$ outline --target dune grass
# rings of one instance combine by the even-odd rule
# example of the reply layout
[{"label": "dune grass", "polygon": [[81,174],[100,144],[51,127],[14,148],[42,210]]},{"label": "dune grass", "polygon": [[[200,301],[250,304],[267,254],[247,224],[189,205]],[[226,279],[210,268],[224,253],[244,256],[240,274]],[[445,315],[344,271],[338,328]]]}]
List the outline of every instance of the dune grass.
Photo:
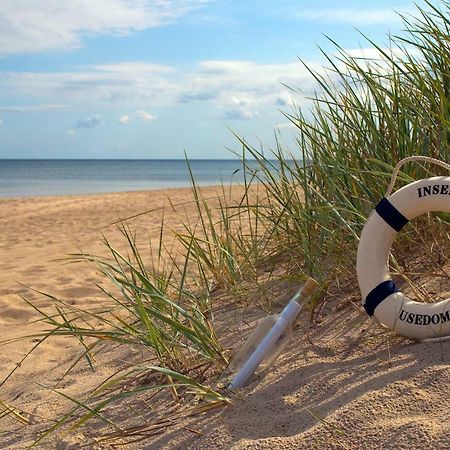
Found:
[{"label": "dune grass", "polygon": [[[359,235],[366,219],[387,188],[395,164],[402,158],[413,155],[425,155],[447,161],[449,154],[450,98],[449,92],[450,52],[448,44],[449,34],[449,4],[443,1],[438,8],[428,3],[428,10],[418,9],[417,18],[404,18],[407,34],[391,38],[389,47],[381,46],[367,39],[370,46],[377,50],[379,55],[376,59],[351,56],[336,44],[336,55],[325,54],[329,68],[325,76],[311,71],[318,85],[318,92],[311,100],[312,107],[305,112],[300,110],[284,114],[297,129],[297,149],[294,155],[284,152],[280,146],[272,153],[281,165],[277,169],[262,152],[242,142],[247,154],[259,162],[258,180],[266,187],[270,201],[266,206],[260,204],[258,210],[264,223],[271,222],[277,229],[276,238],[273,242],[280,252],[302,262],[309,274],[331,280],[342,274],[348,267],[353,268]],[[397,185],[427,176],[447,173],[440,168],[427,164],[408,163],[401,171]],[[419,220],[416,225],[412,223],[399,241],[401,246],[411,235],[414,240],[420,233],[411,232],[424,224]],[[440,227],[439,217],[427,222],[428,227]],[[289,164],[290,159],[301,160],[306,163]]]},{"label": "dune grass", "polygon": [[[359,235],[366,218],[386,189],[394,166],[401,158],[412,155],[426,155],[447,161],[450,138],[450,91],[449,3],[441,2],[438,7],[428,4],[426,10],[418,8],[416,18],[404,18],[406,33],[390,39],[389,48],[367,41],[380,55],[375,59],[351,56],[336,44],[336,55],[325,54],[329,68],[324,76],[310,71],[317,83],[317,93],[310,101],[308,111],[299,109],[285,114],[297,129],[297,147],[294,154],[286,153],[280,144],[267,156],[238,137],[242,148],[242,170],[246,173],[242,194],[236,201],[229,187],[222,186],[213,206],[202,195],[192,176],[192,190],[197,211],[196,218],[187,218],[168,244],[163,238],[164,222],[162,222],[159,247],[152,250],[151,262],[145,259],[126,223],[120,225],[128,247],[127,255],[121,254],[105,239],[109,257],[82,254],[72,255],[72,259],[95,264],[109,282],[110,288],[99,287],[106,299],[103,305],[85,311],[47,294],[55,308],[50,312],[30,304],[41,316],[48,328],[38,337],[73,336],[80,344],[83,351],[66,373],[82,360],[95,367],[93,355],[107,344],[144,349],[146,359],[122,368],[82,399],[71,399],[75,407],[58,420],[42,437],[69,422],[79,427],[95,417],[114,429],[109,436],[131,436],[134,432],[125,429],[108,414],[108,408],[131,398],[144,398],[154,391],[167,390],[176,405],[189,405],[197,411],[228,403],[228,395],[216,387],[216,380],[227,366],[231,352],[221,341],[216,315],[219,291],[237,308],[249,304],[252,296],[245,292],[261,292],[268,273],[276,277],[273,267],[284,268],[281,277],[297,279],[311,275],[320,280],[322,289],[309,306],[312,311],[329,286],[339,286],[343,279],[356,286],[354,264]],[[442,229],[442,217],[430,215],[405,229],[396,248],[424,248],[449,236]],[[425,164],[407,164],[400,174],[398,184],[442,172]],[[392,260],[395,273],[414,288],[414,273],[405,267],[401,256]],[[15,414],[15,410],[2,403],[3,414]],[[170,423],[159,417],[151,426]],[[150,429],[148,424],[134,429],[141,433]],[[257,169],[247,163],[247,158],[256,159]],[[448,262],[447,252],[441,251],[439,256]],[[418,242],[418,230],[426,231]],[[440,275],[449,279],[444,270]]]}]

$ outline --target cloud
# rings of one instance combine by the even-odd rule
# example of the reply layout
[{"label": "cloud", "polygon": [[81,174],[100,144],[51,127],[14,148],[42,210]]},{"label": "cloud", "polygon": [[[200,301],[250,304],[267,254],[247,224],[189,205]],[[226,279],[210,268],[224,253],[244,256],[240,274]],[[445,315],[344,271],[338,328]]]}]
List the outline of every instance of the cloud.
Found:
[{"label": "cloud", "polygon": [[[383,47],[379,49],[374,47],[365,47],[367,48],[360,47],[362,48],[344,49],[345,53],[354,58],[358,58],[372,60],[378,60],[380,61],[385,59],[383,52],[393,58],[401,59],[404,55],[404,51],[402,49],[394,47],[393,48]],[[408,46],[407,50],[409,54],[420,56],[420,51],[416,47]]]},{"label": "cloud", "polygon": [[[137,111],[143,111],[146,105],[150,104],[154,107],[170,107],[181,103],[200,102],[218,110],[218,116],[249,118],[265,107],[282,106],[289,104],[291,94],[287,94],[283,83],[293,88],[301,88],[303,94],[310,95],[317,87],[317,83],[305,67],[298,62],[282,64],[263,64],[250,61],[220,60],[206,60],[190,66],[169,66],[140,61],[80,67],[80,71],[66,72],[3,72],[0,81],[0,98],[13,93],[17,96],[42,100],[54,99],[71,105],[71,107],[110,108],[111,102]],[[149,112],[137,114],[141,120],[153,120],[154,116]],[[321,73],[323,69],[319,64],[309,63],[309,67]],[[301,104],[302,99],[296,97],[297,104]]]},{"label": "cloud", "polygon": [[286,122],[282,123],[276,124],[276,128],[283,129],[294,129],[297,127],[291,122]]},{"label": "cloud", "polygon": [[76,128],[92,128],[101,124],[101,118],[99,115],[95,115],[85,119],[79,119],[76,125]]},{"label": "cloud", "polygon": [[138,117],[144,121],[151,121],[156,119],[156,117],[148,112],[144,110],[141,110],[137,111],[137,117]]},{"label": "cloud", "polygon": [[207,0],[167,0],[163,1],[145,0],[64,0],[63,2],[55,0],[1,0],[0,5],[0,54],[35,52],[58,49],[76,48],[82,45],[83,38],[87,36],[107,34],[119,36],[128,34],[149,28],[160,27],[173,23],[208,2]]},{"label": "cloud", "polygon": [[282,107],[286,106],[290,106],[292,105],[294,101],[293,97],[286,92],[283,92],[278,95],[275,101],[275,104],[278,106]]},{"label": "cloud", "polygon": [[2,72],[0,79],[0,97],[13,91],[17,94],[29,98],[57,98],[60,102],[62,98],[73,106],[75,103],[96,102],[140,102],[144,100],[161,101],[166,97],[174,98],[178,93],[178,88],[173,83],[168,74],[175,69],[169,66],[145,63],[127,63],[122,64],[82,67],[80,71],[68,72]]},{"label": "cloud", "polygon": [[138,61],[136,62],[127,62],[112,64],[97,65],[93,66],[93,69],[100,71],[112,73],[128,77],[132,74],[135,76],[139,76],[161,74],[166,74],[174,71],[173,67],[166,65],[143,62]]},{"label": "cloud", "polygon": [[225,110],[222,116],[223,119],[228,120],[249,120],[255,117],[254,113],[244,108],[240,107],[235,107],[237,108],[232,108]]},{"label": "cloud", "polygon": [[[225,120],[249,120],[261,114],[264,109],[275,105],[284,106],[291,103],[292,95],[285,94],[287,90],[284,84],[296,89],[300,86],[304,93],[313,92],[318,86],[310,73],[298,62],[282,64],[263,64],[250,61],[232,60],[207,60],[199,63],[190,73],[186,73],[178,83],[183,87],[181,93],[176,99],[180,103],[198,101],[207,102],[217,110],[218,117]],[[309,64],[312,68],[320,72],[324,70],[317,64]],[[302,104],[302,99],[299,95],[298,104]]]},{"label": "cloud", "polygon": [[0,121],[0,127],[3,123],[2,119],[1,118]]},{"label": "cloud", "polygon": [[191,91],[183,92],[179,95],[178,100],[181,103],[188,103],[198,101],[206,101],[214,99],[217,95],[217,93],[212,91],[205,91],[200,90],[196,91]]},{"label": "cloud", "polygon": [[[140,110],[136,111],[136,117],[142,120],[143,121],[151,121],[156,119],[156,117],[150,113],[144,110]],[[121,116],[118,120],[118,122],[125,125],[129,123],[133,119],[128,115],[126,114]]]},{"label": "cloud", "polygon": [[124,124],[124,125],[129,123],[130,121],[130,117],[127,115],[122,115],[118,120],[119,123]]},{"label": "cloud", "polygon": [[[218,103],[224,104],[231,98],[242,98],[247,104],[269,104],[273,105],[286,89],[283,84],[294,88],[301,86],[302,90],[309,91],[316,85],[315,81],[308,71],[298,62],[279,64],[260,64],[249,61],[217,60],[199,62],[197,72],[190,76],[191,89],[199,95],[200,91],[206,94],[214,93],[213,99]],[[310,64],[310,67],[320,71],[321,67],[316,64]]]},{"label": "cloud", "polygon": [[[343,49],[343,53],[355,59],[359,67],[367,71],[369,70],[380,75],[392,72],[392,59],[400,66],[404,66],[404,50],[396,47],[391,48],[385,47],[378,48],[372,47],[363,48]],[[416,47],[409,46],[405,49],[410,55],[414,56],[421,57],[420,52]],[[406,66],[404,70],[409,70]],[[388,55],[387,59],[384,54]],[[342,56],[340,52],[338,56]]]},{"label": "cloud", "polygon": [[37,104],[39,105],[17,106],[0,106],[0,112],[9,113],[19,113],[36,112],[47,111],[67,109],[65,105],[53,104]]},{"label": "cloud", "polygon": [[76,134],[75,130],[71,129],[67,131],[66,134],[70,136],[72,136]]},{"label": "cloud", "polygon": [[298,10],[292,13],[295,18],[322,23],[346,23],[353,24],[357,26],[378,25],[384,25],[401,22],[402,20],[399,13],[404,14],[410,11],[405,9],[394,10],[389,8],[372,8],[368,9],[356,8],[341,8],[311,9]]},{"label": "cloud", "polygon": [[258,101],[250,95],[243,93],[231,96],[230,98],[225,101],[225,109],[222,115],[222,119],[229,120],[249,120],[253,118],[257,115],[257,111],[255,109],[258,105]]}]

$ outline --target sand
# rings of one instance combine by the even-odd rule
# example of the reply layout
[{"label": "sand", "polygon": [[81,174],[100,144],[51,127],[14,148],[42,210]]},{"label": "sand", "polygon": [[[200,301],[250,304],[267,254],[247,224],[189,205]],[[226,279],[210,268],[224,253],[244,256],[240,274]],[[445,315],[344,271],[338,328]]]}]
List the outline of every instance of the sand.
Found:
[{"label": "sand", "polygon": [[[358,298],[350,298],[345,308],[338,307],[340,299],[329,299],[320,323],[311,325],[306,317],[301,317],[293,339],[273,370],[247,387],[244,398],[235,400],[233,406],[187,419],[162,434],[119,448],[266,449],[331,448],[368,449],[392,448],[439,449],[450,448],[450,342],[420,343],[394,338],[374,327],[357,306]],[[108,225],[117,220],[146,210],[168,206],[167,196],[174,203],[190,201],[189,190],[176,190],[76,196],[0,200],[0,341],[32,334],[43,327],[33,321],[38,315],[20,299],[21,295],[44,308],[50,303],[28,287],[60,296],[83,307],[91,305],[100,294],[94,283],[103,283],[102,278],[93,266],[64,264],[60,259],[79,250],[95,254],[104,254],[101,233],[121,246],[120,232]],[[22,449],[31,443],[44,422],[68,404],[63,399],[47,389],[64,374],[64,365],[78,350],[73,342],[61,338],[41,345],[0,388],[0,400],[5,400],[27,411],[30,425],[13,424],[13,431],[0,434],[0,448]],[[110,349],[100,360],[95,374],[85,368],[68,375],[59,385],[66,394],[75,396],[115,371],[123,358],[139,358],[138,354],[128,355]],[[0,348],[0,381],[10,372],[36,342],[32,337]],[[87,443],[87,448],[117,448],[110,443],[93,444],[84,437],[93,433],[81,430],[71,435],[53,437],[44,448],[76,449]],[[158,241],[162,209],[150,214],[133,219],[130,223],[142,238]],[[167,207],[163,216],[167,227],[176,228],[181,218]],[[12,425],[0,419],[0,431]],[[194,205],[184,206],[188,214],[194,213]],[[213,195],[215,188],[206,188],[205,196]]]}]

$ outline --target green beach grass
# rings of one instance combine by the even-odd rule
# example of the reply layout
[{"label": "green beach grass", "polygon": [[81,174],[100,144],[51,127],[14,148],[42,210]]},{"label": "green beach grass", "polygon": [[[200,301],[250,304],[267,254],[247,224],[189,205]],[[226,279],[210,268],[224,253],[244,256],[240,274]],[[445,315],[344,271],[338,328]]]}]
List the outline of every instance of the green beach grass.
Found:
[{"label": "green beach grass", "polygon": [[[252,298],[264,298],[267,280],[297,283],[313,275],[322,287],[309,304],[310,318],[330,287],[347,295],[349,285],[356,292],[355,260],[359,234],[368,216],[388,185],[395,163],[408,155],[428,155],[448,162],[450,138],[450,4],[442,1],[437,7],[430,3],[413,17],[404,17],[405,32],[400,36],[390,36],[389,47],[366,40],[378,53],[379,57],[372,59],[351,56],[336,44],[336,54],[325,54],[328,68],[324,75],[310,71],[317,83],[317,94],[311,98],[308,109],[286,112],[286,116],[296,128],[297,146],[293,154],[287,153],[280,144],[267,156],[238,137],[245,179],[243,194],[236,198],[231,187],[223,185],[214,207],[205,199],[192,176],[192,189],[197,210],[197,218],[187,218],[169,243],[163,237],[166,225],[162,221],[159,247],[151,249],[152,259],[146,260],[126,222],[119,224],[128,246],[127,254],[121,254],[105,239],[106,256],[71,254],[71,260],[95,265],[109,282],[109,288],[98,286],[108,300],[101,306],[84,311],[46,293],[53,304],[53,311],[40,309],[24,298],[38,313],[47,328],[37,337],[42,342],[55,336],[72,336],[81,345],[81,355],[67,368],[66,375],[82,360],[95,367],[94,355],[106,344],[144,349],[149,359],[119,368],[116,374],[80,399],[70,398],[75,406],[38,437],[37,443],[60,427],[79,427],[93,420],[103,421],[107,438],[126,437],[156,430],[161,431],[173,424],[178,416],[166,416],[162,410],[153,421],[128,431],[108,414],[109,408],[132,398],[141,399],[153,392],[167,391],[181,416],[228,404],[230,399],[217,382],[228,365],[234,349],[224,346],[217,319],[218,309],[225,306],[244,310],[255,305]],[[420,274],[404,263],[404,255],[419,251],[429,256],[428,273],[448,278],[447,273],[433,273],[432,263],[438,259],[448,262],[446,249],[430,250],[432,243],[448,241],[447,217],[431,214],[408,226],[396,242],[391,263],[396,277],[422,300],[428,299],[417,281]],[[402,169],[397,185],[444,171],[426,164],[408,164]],[[0,417],[8,415],[22,423],[26,418],[5,399],[0,399]],[[258,170],[249,169],[247,158],[257,159]],[[270,300],[263,308],[271,310]]]}]

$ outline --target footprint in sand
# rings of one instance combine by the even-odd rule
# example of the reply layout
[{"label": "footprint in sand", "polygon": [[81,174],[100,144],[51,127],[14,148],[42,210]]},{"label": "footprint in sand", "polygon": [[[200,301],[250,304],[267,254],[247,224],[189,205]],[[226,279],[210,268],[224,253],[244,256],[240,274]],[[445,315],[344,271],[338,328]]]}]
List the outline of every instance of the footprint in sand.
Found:
[{"label": "footprint in sand", "polygon": [[99,290],[97,288],[93,287],[71,287],[64,289],[61,291],[62,295],[70,298],[77,299],[81,299],[87,297],[94,296],[99,294]]},{"label": "footprint in sand", "polygon": [[61,284],[67,284],[73,281],[72,278],[63,276],[59,276],[56,281]]},{"label": "footprint in sand", "polygon": [[14,295],[5,295],[0,297],[0,324],[8,324],[12,323],[25,322],[31,319],[36,313],[24,303],[21,299]]}]

